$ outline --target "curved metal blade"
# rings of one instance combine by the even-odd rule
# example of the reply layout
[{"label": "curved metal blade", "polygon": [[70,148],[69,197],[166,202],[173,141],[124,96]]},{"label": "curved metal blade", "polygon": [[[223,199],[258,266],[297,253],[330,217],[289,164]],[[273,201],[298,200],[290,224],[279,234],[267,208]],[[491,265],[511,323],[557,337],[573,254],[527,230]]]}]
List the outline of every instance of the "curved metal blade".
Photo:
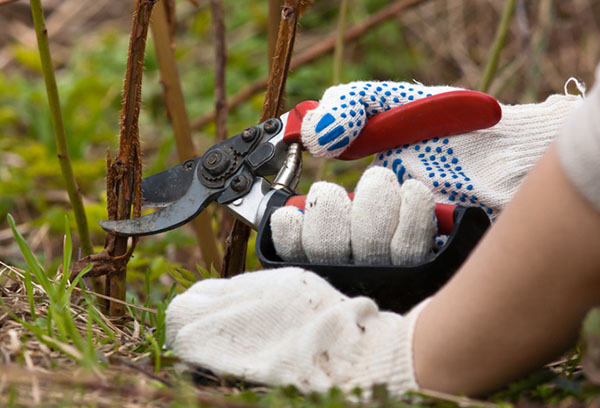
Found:
[{"label": "curved metal blade", "polygon": [[196,158],[185,162],[153,175],[147,177],[142,180],[142,205],[148,207],[164,207],[183,197],[187,192],[194,178],[195,171],[199,158]]},{"label": "curved metal blade", "polygon": [[110,220],[100,221],[100,226],[106,231],[117,235],[134,236],[139,236],[155,234],[173,229],[188,222],[196,216],[210,204],[223,190],[208,189],[201,184],[195,175],[188,190],[180,199],[153,213],[137,218],[126,220]]}]

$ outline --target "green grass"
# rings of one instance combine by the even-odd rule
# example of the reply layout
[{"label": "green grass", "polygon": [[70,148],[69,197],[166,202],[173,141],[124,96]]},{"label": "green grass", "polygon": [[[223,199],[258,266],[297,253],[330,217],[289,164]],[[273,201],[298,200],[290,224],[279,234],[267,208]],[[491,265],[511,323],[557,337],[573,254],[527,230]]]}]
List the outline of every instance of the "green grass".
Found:
[{"label": "green grass", "polygon": [[[81,280],[82,276],[90,270],[92,265],[88,266],[81,271],[72,282],[69,282],[72,251],[72,242],[68,220],[65,216],[65,234],[62,270],[58,281],[52,280],[37,260],[22,236],[17,230],[12,216],[8,214],[8,222],[21,251],[25,258],[28,266],[24,273],[25,284],[32,322],[20,318],[13,313],[0,297],[0,306],[14,319],[18,321],[24,326],[41,342],[77,360],[82,366],[90,368],[97,366],[98,361],[91,332],[91,324],[97,324],[104,329],[109,338],[114,336],[110,329],[98,318],[92,299],[83,292],[87,308],[88,329],[85,336],[80,333],[76,326],[73,313],[70,306],[72,293]],[[33,288],[34,285],[38,286],[49,301],[46,319],[36,317],[36,299]]]},{"label": "green grass", "polygon": [[[177,292],[179,284],[182,288],[188,287],[197,279],[195,274],[173,265],[169,273],[174,279],[166,297],[154,304],[151,297],[152,281],[150,270],[146,271],[143,286],[145,297],[142,309],[136,306],[138,300],[131,296],[127,310],[134,320],[133,331],[138,331],[138,340],[130,346],[125,358],[134,362],[141,355],[149,368],[163,380],[151,382],[146,391],[148,396],[159,395],[168,389],[169,406],[222,406],[228,403],[237,403],[255,407],[350,407],[360,400],[359,407],[411,407],[426,406],[447,407],[487,405],[494,404],[505,407],[525,401],[547,405],[571,402],[585,404],[596,400],[600,395],[600,387],[589,382],[581,370],[581,351],[576,347],[561,363],[541,369],[524,379],[513,383],[484,401],[440,394],[428,394],[410,393],[401,398],[391,397],[383,386],[374,387],[371,398],[365,398],[362,390],[356,390],[350,401],[337,388],[323,394],[313,393],[304,396],[293,387],[278,387],[269,390],[224,379],[211,382],[214,391],[229,395],[226,400],[201,400],[189,379],[173,370],[174,355],[163,348],[165,339],[165,312],[167,304]],[[73,281],[69,282],[72,253],[72,244],[68,217],[63,218],[65,232],[61,267],[53,274],[48,273],[40,264],[22,236],[16,229],[14,219],[9,214],[8,222],[27,265],[21,276],[27,297],[27,313],[18,316],[0,296],[0,308],[29,332],[32,338],[71,359],[80,367],[104,377],[118,375],[120,369],[109,362],[105,355],[120,348],[118,336],[102,317],[95,300],[83,290],[74,292],[77,287],[83,288],[81,278],[91,267],[82,270]],[[23,390],[15,385],[8,394],[7,407],[18,401]],[[70,392],[65,390],[63,406],[76,406],[77,399]],[[587,331],[594,333],[597,321],[597,313],[593,313],[586,324]],[[72,381],[85,392],[92,392],[93,383]],[[214,278],[216,271],[209,272],[199,268],[198,273],[203,278]],[[73,308],[75,294],[80,295],[78,313]],[[84,313],[85,325],[78,319],[79,313]],[[119,380],[115,378],[113,388],[118,389]],[[27,340],[26,336],[21,339],[26,348]]]}]

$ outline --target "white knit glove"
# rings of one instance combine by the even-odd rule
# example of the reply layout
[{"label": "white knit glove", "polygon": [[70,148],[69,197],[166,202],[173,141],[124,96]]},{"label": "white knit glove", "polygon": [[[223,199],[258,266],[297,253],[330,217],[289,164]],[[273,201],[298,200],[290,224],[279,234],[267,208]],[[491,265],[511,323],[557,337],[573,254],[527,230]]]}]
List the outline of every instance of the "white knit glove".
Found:
[{"label": "white knit glove", "polygon": [[374,384],[387,383],[388,390],[397,395],[406,389],[416,389],[412,355],[412,339],[415,322],[426,301],[417,306],[405,316],[387,312],[380,312],[373,301],[365,297],[349,298],[339,292],[317,275],[297,268],[283,268],[243,274],[230,279],[211,279],[198,282],[181,295],[174,298],[166,312],[167,344],[181,360],[191,365],[206,368],[218,374],[230,374],[253,382],[277,385],[293,384],[303,392],[314,391],[323,392],[335,385],[347,392],[358,386],[368,392]]},{"label": "white knit glove", "polygon": [[401,186],[397,183],[396,175],[390,170],[382,167],[371,167],[363,174],[356,188],[354,200],[350,200],[343,187],[327,182],[319,182],[312,185],[308,194],[304,213],[293,206],[283,207],[275,211],[270,219],[273,242],[277,253],[283,260],[291,262],[308,262],[321,264],[410,265],[422,262],[431,254],[436,228],[434,213],[435,205],[432,194],[424,184],[414,180],[409,180]]},{"label": "white knit glove", "polygon": [[[433,191],[436,202],[442,202],[482,207],[493,218],[513,196],[525,175],[536,162],[557,134],[568,113],[581,102],[581,97],[569,95],[552,95],[543,103],[520,105],[502,105],[502,120],[490,128],[445,138],[437,138],[410,145],[405,145],[376,155],[373,164],[393,169],[400,183],[412,178],[422,181]],[[427,87],[416,83],[372,82],[353,82],[330,88],[325,92],[317,109],[307,112],[302,124],[302,143],[311,153],[319,157],[338,157],[358,135],[369,117],[394,107],[436,94],[458,89],[447,87]]]}]

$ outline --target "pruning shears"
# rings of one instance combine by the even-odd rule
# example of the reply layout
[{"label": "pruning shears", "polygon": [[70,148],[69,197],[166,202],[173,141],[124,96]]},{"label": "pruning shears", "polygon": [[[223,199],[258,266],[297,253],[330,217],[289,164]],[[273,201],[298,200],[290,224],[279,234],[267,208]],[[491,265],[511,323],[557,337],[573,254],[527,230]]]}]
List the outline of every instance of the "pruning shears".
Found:
[{"label": "pruning shears", "polygon": [[[300,131],[302,120],[306,112],[317,107],[319,102],[305,101],[281,116],[247,128],[240,133],[212,146],[202,155],[142,180],[142,206],[160,208],[152,213],[134,219],[99,222],[102,228],[115,235],[140,236],[161,233],[178,227],[190,221],[213,202],[226,207],[238,218],[257,231],[257,254],[264,267],[289,266],[276,255],[271,238],[269,218],[274,210],[284,205],[294,205],[302,209],[305,197],[295,193],[302,166]],[[440,234],[450,234],[447,243],[433,258],[422,264],[408,267],[388,266],[329,265],[295,264],[325,276],[337,288],[350,295],[360,294],[374,297],[382,308],[403,311],[439,288],[461,264],[489,225],[489,219],[481,209],[441,204],[435,205]],[[495,99],[488,95],[473,91],[453,91],[432,96],[393,108],[369,119],[361,133],[338,159],[352,160],[410,143],[467,132],[492,126],[500,120],[501,110]],[[272,182],[268,180],[268,176],[275,176]]]}]

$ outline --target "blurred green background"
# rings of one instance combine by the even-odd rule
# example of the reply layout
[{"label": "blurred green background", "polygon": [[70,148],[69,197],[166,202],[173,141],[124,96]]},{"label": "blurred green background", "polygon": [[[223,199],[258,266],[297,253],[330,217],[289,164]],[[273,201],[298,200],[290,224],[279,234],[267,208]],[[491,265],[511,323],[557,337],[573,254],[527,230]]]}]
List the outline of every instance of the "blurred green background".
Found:
[{"label": "blurred green background", "polygon": [[[40,259],[53,269],[58,262],[62,244],[63,213],[69,213],[69,204],[59,167],[29,5],[27,0],[18,0],[0,6],[0,261],[21,266],[23,260],[6,222],[7,212],[13,215],[19,227]],[[97,222],[106,218],[105,172],[106,150],[118,150],[119,116],[133,1],[81,0],[43,0],[72,161],[84,200],[94,245],[100,250],[105,238]],[[345,44],[341,80],[416,80],[425,84],[446,84],[475,89],[480,79],[504,4],[503,0],[462,1],[454,0],[424,0],[363,34],[359,39]],[[541,0],[519,1],[490,93],[505,103],[523,103],[542,100],[551,93],[562,92],[566,80],[572,76],[592,85],[594,69],[600,55],[600,1],[588,0],[559,1]],[[214,107],[213,31],[208,1],[177,0],[175,51],[189,115],[192,121]],[[268,1],[264,0],[224,0],[227,46],[227,91],[230,96],[267,74]],[[150,34],[147,49],[140,130],[144,155],[144,177],[177,163],[173,134],[165,109],[155,53]],[[156,287],[159,293],[172,279],[164,271],[182,267],[193,271],[202,261],[192,232],[184,227],[168,233],[142,239],[130,264],[128,280],[142,283],[144,274],[166,285]],[[290,72],[287,87],[287,108],[305,99],[317,99],[333,81],[332,54]],[[296,56],[336,32],[339,1],[316,1],[301,19],[295,50]],[[319,177],[338,182],[351,189],[369,160],[352,163],[330,162],[325,165],[320,161],[305,156],[305,171],[299,190],[306,192],[310,183]],[[257,122],[264,97],[260,92],[229,114],[227,125],[230,136]],[[383,0],[350,0],[346,27],[352,27],[392,2]],[[214,143],[214,124],[193,131],[199,153]],[[248,258],[248,269],[260,267],[251,249]],[[218,212],[211,206],[215,229],[219,229]]]}]

